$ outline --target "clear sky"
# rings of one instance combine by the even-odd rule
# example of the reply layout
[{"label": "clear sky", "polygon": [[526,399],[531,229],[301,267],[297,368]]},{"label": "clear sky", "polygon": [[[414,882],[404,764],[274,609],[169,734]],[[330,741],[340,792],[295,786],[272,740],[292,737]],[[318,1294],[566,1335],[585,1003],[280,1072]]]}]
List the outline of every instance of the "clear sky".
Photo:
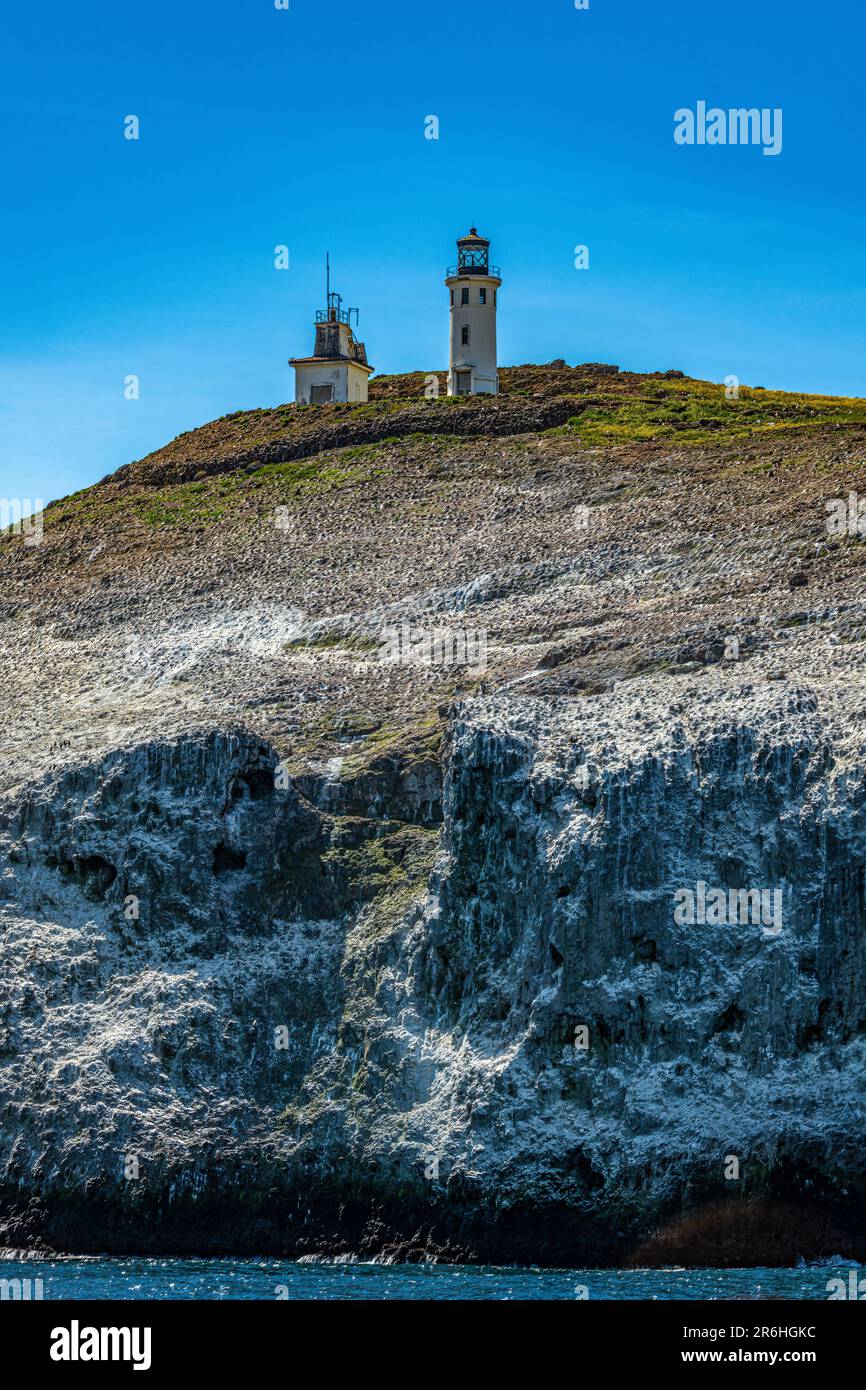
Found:
[{"label": "clear sky", "polygon": [[[190,428],[228,412],[292,399],[289,356],[311,352],[313,313],[324,301],[324,252],[331,250],[335,285],[361,311],[360,335],[378,372],[447,366],[448,295],[441,281],[457,236],[477,222],[503,272],[499,313],[500,363],[605,361],[636,370],[679,368],[691,375],[796,390],[866,395],[864,12],[856,0],[730,0],[723,5],[594,0],[582,11],[570,0],[290,0],[286,11],[267,0],[149,0],[144,4],[6,1],[0,23],[2,173],[0,359],[0,496],[51,498],[75,491]],[[783,109],[783,148],[774,158],[755,146],[676,145],[674,111],[703,101],[711,106]],[[274,269],[274,247],[289,246],[290,269]],[[123,138],[128,114],[140,118],[140,140]],[[573,267],[578,244],[589,246],[590,269]],[[125,400],[124,380],[139,377],[140,399]],[[429,115],[440,121],[439,140],[424,138]]]}]

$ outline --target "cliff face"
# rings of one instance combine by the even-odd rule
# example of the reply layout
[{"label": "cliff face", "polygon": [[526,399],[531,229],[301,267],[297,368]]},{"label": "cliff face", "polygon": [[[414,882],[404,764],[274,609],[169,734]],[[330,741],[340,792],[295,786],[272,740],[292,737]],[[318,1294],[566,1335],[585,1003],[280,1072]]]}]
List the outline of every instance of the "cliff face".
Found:
[{"label": "cliff face", "polygon": [[[866,1251],[866,1098],[866,743],[858,541],[827,543],[822,502],[856,481],[858,439],[812,432],[785,447],[786,464],[739,473],[741,441],[712,453],[586,451],[559,433],[488,439],[468,482],[487,499],[475,534],[460,524],[465,444],[412,442],[394,465],[386,448],[362,479],[344,477],[357,458],[328,460],[350,497],[329,498],[324,593],[356,601],[317,602],[309,537],[322,499],[291,474],[292,532],[250,532],[245,490],[217,534],[224,563],[211,569],[215,531],[196,516],[178,544],[164,521],[148,549],[108,483],[47,533],[41,556],[7,556],[11,606],[17,584],[39,590],[40,662],[8,668],[19,719],[7,725],[0,1005],[0,1244],[80,1250],[348,1253],[567,1263],[667,1259],[714,1263]],[[484,672],[380,660],[383,624],[483,626],[490,654]],[[563,515],[624,479],[646,499],[627,519],[563,536]],[[458,554],[422,547],[436,496],[450,504],[447,532]],[[413,548],[378,510],[386,492],[411,502]],[[704,476],[703,496],[673,484],[692,464]],[[90,544],[125,558],[98,577]],[[406,580],[420,549],[426,585]],[[60,584],[59,555],[80,555]]]}]

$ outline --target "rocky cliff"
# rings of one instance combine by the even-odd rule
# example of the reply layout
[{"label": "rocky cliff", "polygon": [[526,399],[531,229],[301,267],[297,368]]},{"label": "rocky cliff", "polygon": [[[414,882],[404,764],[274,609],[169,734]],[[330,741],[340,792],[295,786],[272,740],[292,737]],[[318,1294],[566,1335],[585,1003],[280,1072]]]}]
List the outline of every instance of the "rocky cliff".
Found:
[{"label": "rocky cliff", "polygon": [[866,882],[866,698],[860,530],[827,523],[863,482],[866,403],[717,387],[669,373],[650,377],[561,364],[508,371],[498,400],[424,400],[422,376],[379,381],[369,406],[269,410],[227,417],[47,510],[42,545],[2,540],[4,673],[0,1015],[0,1245],[82,1251],[273,1252],[536,1262],[786,1262],[802,1255],[866,1254]]}]

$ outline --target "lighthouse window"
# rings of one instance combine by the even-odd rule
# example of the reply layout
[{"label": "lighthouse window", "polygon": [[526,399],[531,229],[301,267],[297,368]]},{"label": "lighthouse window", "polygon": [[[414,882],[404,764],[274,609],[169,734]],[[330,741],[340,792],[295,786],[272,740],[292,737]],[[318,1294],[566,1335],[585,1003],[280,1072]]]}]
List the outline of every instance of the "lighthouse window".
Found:
[{"label": "lighthouse window", "polygon": [[462,328],[461,337],[461,342],[462,346],[468,346],[470,342],[470,329],[468,325],[464,325]]},{"label": "lighthouse window", "polygon": [[450,300],[452,307],[454,303],[454,293],[453,288],[450,293]]},{"label": "lighthouse window", "polygon": [[469,287],[463,287],[461,293],[461,305],[469,305]]},{"label": "lighthouse window", "polygon": [[481,305],[485,305],[487,301],[487,293],[486,288],[480,288],[479,293],[479,302]]}]

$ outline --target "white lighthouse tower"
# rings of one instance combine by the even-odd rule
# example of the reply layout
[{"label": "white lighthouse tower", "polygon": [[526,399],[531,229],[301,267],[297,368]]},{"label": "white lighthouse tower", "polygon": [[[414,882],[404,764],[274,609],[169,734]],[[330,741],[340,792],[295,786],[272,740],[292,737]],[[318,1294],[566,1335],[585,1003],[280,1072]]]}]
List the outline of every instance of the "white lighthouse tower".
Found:
[{"label": "white lighthouse tower", "polygon": [[489,264],[489,240],[479,236],[474,226],[468,235],[457,240],[458,264],[447,269],[445,285],[450,289],[450,355],[448,379],[448,395],[498,393],[496,318],[498,289],[501,284],[498,267]]}]

